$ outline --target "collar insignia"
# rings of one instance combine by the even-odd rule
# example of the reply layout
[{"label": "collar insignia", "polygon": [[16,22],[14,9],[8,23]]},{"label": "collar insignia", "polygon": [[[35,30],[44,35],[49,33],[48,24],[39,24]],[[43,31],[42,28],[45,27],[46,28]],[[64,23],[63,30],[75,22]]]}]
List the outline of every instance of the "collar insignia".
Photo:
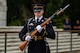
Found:
[{"label": "collar insignia", "polygon": [[43,22],[44,22],[44,20],[40,20]]}]

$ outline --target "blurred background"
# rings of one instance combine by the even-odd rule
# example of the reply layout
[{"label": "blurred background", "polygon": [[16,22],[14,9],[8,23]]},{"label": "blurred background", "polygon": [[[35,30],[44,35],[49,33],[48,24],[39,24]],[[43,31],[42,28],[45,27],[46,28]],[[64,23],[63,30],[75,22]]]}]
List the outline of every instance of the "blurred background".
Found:
[{"label": "blurred background", "polygon": [[[45,13],[45,17],[49,17],[50,16],[60,8],[62,8],[68,4],[70,4],[70,7],[66,9],[63,13],[57,16],[53,19],[53,25],[57,27],[58,28],[63,28],[64,19],[67,17],[70,19],[71,25],[72,27],[74,25],[76,20],[79,19],[80,19],[80,15],[79,17],[80,13],[80,2],[79,4],[80,0],[47,0],[48,2],[46,5]],[[32,7],[32,3],[33,5],[32,0],[7,0],[7,14],[6,21],[7,19],[6,25],[9,26],[20,26],[24,25],[25,21],[31,17],[33,16]]]},{"label": "blurred background", "polygon": [[[0,0],[0,26],[23,26],[26,20],[30,18],[31,17],[33,17],[32,4],[33,4],[32,0]],[[45,17],[49,17],[60,8],[62,8],[68,4],[70,4],[70,6],[61,14],[57,16],[53,19],[53,26],[56,26],[58,28],[63,28],[64,19],[67,18],[69,18],[71,23],[72,28],[73,30],[73,26],[74,26],[77,19],[80,20],[80,16],[79,18],[80,12],[80,2],[79,4],[80,0],[47,0],[47,2],[45,10]]]},{"label": "blurred background", "polygon": [[[45,15],[44,13],[45,17],[49,18],[47,17],[49,17],[53,14],[58,10],[61,8],[62,8],[68,4],[70,4],[70,6],[62,13],[57,16],[54,17],[52,21],[53,21],[53,26],[55,30],[56,37],[55,40],[49,39],[47,39],[48,42],[50,47],[51,53],[80,53],[80,31],[73,30],[74,31],[66,31],[62,29],[66,29],[68,30],[72,29],[76,29],[78,30],[78,29],[80,30],[80,15],[79,17],[80,13],[80,0],[45,0],[47,1],[46,4],[47,2],[45,9]],[[33,4],[32,0],[0,0],[0,53],[27,53],[25,51],[21,52],[19,48],[17,47],[22,43],[21,40],[19,38],[19,33],[21,30],[27,19],[30,19],[28,18],[33,17],[32,4]],[[72,32],[78,32],[76,33],[70,33]],[[69,24],[65,24],[68,22],[69,22]],[[26,50],[27,52],[27,49]]]}]

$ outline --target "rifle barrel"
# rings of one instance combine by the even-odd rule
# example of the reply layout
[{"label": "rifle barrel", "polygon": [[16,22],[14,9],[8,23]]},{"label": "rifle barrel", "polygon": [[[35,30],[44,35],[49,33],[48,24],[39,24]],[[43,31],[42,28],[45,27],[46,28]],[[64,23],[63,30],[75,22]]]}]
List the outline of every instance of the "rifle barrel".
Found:
[{"label": "rifle barrel", "polygon": [[54,18],[54,16],[59,14],[64,11],[64,10],[70,6],[70,4],[67,5],[63,8],[61,8],[58,10],[51,16],[48,18],[52,18],[50,19]]}]

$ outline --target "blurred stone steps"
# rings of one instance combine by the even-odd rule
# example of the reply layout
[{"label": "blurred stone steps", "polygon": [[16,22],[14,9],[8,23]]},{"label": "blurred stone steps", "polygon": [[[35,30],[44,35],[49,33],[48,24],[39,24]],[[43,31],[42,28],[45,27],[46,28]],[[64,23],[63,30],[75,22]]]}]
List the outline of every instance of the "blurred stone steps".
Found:
[{"label": "blurred stone steps", "polygon": [[[7,53],[23,53],[25,52],[20,51],[18,47],[22,42],[21,42],[19,38],[19,34],[17,33],[8,33],[7,36]],[[71,33],[69,32],[58,32],[58,39],[59,37],[58,42],[58,52],[69,52],[70,50],[71,45],[70,47],[71,42],[71,38],[70,40],[71,36]],[[80,50],[80,35],[79,37],[77,33],[72,33],[72,51],[75,51]],[[48,43],[49,43],[50,48],[51,52],[52,53],[56,53],[57,49],[57,33],[55,31],[56,35],[56,38],[54,39],[52,39],[46,38]],[[0,53],[4,53],[4,48],[5,38],[4,34],[5,35],[4,33],[0,33]],[[4,28],[6,27],[0,29],[3,31],[4,30],[9,31],[7,30],[14,31],[20,31],[22,27],[12,27],[14,28],[10,27]],[[27,52],[27,49],[26,50]]]}]

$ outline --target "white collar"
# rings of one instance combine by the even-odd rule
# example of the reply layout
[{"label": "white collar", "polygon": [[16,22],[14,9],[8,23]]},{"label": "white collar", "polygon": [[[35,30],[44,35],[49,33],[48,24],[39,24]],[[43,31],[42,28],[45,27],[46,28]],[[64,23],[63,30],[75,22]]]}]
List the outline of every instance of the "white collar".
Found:
[{"label": "white collar", "polygon": [[40,18],[35,17],[35,20],[39,19],[39,21],[44,17],[42,16],[38,17]]}]

